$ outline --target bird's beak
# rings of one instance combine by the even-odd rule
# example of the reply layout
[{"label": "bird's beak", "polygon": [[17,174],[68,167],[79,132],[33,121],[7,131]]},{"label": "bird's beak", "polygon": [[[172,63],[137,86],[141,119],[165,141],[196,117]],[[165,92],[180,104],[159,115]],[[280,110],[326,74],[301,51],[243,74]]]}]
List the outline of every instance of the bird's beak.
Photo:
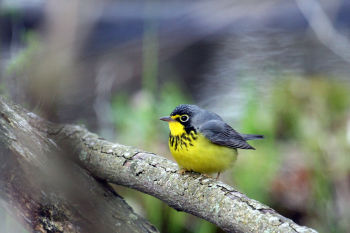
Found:
[{"label": "bird's beak", "polygon": [[176,121],[174,119],[169,116],[165,116],[167,117],[161,117],[160,120],[168,122],[171,122]]}]

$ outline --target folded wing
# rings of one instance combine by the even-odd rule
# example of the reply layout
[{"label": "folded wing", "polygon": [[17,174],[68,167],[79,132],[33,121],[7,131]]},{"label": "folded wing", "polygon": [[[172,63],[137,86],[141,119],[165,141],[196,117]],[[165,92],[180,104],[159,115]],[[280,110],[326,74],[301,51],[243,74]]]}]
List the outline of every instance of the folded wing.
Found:
[{"label": "folded wing", "polygon": [[255,148],[248,144],[241,134],[240,134],[236,131],[230,126],[223,121],[219,120],[210,120],[205,123],[199,127],[199,132],[201,133],[212,142],[215,144],[228,147],[230,148],[251,149],[255,149]]}]

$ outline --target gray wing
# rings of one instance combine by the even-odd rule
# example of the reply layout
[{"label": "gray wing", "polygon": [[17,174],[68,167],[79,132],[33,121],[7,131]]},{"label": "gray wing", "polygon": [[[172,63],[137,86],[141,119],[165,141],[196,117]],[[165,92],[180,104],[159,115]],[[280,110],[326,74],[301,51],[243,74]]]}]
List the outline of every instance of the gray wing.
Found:
[{"label": "gray wing", "polygon": [[225,146],[230,148],[251,149],[256,149],[249,145],[243,137],[236,131],[230,126],[224,122],[220,120],[210,120],[199,127],[199,132],[203,134],[206,137],[212,142],[219,145]]}]

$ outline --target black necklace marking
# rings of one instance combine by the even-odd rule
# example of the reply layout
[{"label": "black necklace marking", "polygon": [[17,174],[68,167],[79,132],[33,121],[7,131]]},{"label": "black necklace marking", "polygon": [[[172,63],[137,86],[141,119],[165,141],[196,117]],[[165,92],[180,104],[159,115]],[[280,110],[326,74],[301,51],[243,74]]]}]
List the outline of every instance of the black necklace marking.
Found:
[{"label": "black necklace marking", "polygon": [[182,134],[181,135],[173,136],[170,132],[169,136],[169,140],[171,147],[173,147],[175,151],[180,147],[183,149],[183,145],[188,151],[188,146],[193,146],[192,140],[193,141],[195,140],[199,137],[196,135],[196,131],[194,129],[190,131]]},{"label": "black necklace marking", "polygon": [[196,133],[196,129],[192,126],[188,126],[184,128],[187,134],[190,134],[192,130],[193,132],[194,130],[195,135]]}]

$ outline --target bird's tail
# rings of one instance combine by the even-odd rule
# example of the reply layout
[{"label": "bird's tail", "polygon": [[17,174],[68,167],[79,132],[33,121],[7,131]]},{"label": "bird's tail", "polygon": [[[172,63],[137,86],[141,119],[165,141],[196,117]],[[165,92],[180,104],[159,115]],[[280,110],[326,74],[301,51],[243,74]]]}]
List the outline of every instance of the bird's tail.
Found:
[{"label": "bird's tail", "polygon": [[264,137],[265,136],[261,135],[247,134],[242,134],[240,135],[244,138],[242,139],[248,140],[263,139]]}]

